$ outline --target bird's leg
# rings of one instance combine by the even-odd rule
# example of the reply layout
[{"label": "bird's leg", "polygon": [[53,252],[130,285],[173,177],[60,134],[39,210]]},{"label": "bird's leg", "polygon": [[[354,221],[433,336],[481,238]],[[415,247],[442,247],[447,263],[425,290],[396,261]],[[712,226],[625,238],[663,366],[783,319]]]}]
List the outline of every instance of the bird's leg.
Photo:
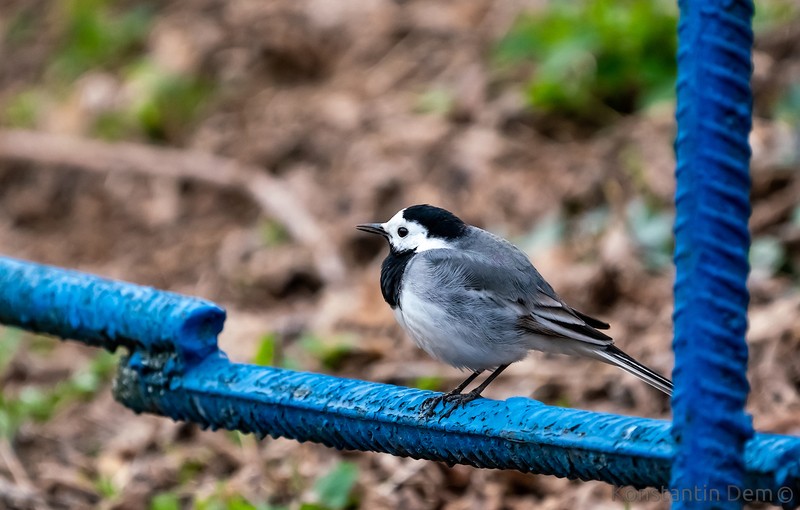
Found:
[{"label": "bird's leg", "polygon": [[490,383],[495,379],[507,368],[508,368],[509,364],[505,364],[507,365],[502,365],[497,368],[493,372],[485,381],[467,395],[474,395],[477,399]]},{"label": "bird's leg", "polygon": [[476,370],[466,379],[450,392],[427,399],[421,404],[420,409],[423,414],[429,416],[433,415],[432,411],[438,403],[445,402],[454,397],[460,395],[463,390],[477,377],[484,371],[482,370]]},{"label": "bird's leg", "polygon": [[502,365],[495,369],[489,377],[475,389],[465,394],[452,395],[446,398],[446,401],[453,403],[453,406],[446,412],[442,415],[442,419],[448,417],[455,409],[481,397],[481,393],[494,381],[509,365],[508,364]]},{"label": "bird's leg", "polygon": [[484,371],[482,370],[475,371],[454,389],[447,393],[447,395],[454,395],[459,394],[476,378]]}]

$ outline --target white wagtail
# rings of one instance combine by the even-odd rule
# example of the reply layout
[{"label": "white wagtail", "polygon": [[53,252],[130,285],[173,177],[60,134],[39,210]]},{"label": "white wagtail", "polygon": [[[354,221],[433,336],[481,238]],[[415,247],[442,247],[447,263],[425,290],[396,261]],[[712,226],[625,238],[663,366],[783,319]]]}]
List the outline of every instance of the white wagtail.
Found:
[{"label": "white wagtail", "polygon": [[[417,344],[431,356],[452,366],[473,371],[469,377],[450,392],[427,400],[422,407],[430,415],[438,402],[452,402],[455,407],[474,400],[510,364],[524,358],[532,350],[590,357],[621,368],[667,394],[672,395],[672,382],[646,367],[616,347],[610,337],[598,330],[608,329],[609,325],[575,310],[565,303],[535,268],[523,252],[507,241],[488,232],[465,223],[449,211],[429,205],[415,205],[401,210],[387,222],[357,225],[359,230],[384,236],[390,246],[390,252],[383,262],[380,281],[383,297],[392,309],[398,322]],[[486,370],[492,370],[491,375],[473,391],[461,393],[473,380]]]}]

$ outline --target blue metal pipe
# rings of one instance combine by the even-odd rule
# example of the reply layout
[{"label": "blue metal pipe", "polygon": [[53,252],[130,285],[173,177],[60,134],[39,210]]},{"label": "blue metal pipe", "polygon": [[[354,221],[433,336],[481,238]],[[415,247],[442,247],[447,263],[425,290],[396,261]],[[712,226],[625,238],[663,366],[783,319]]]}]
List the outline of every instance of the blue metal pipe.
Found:
[{"label": "blue metal pipe", "polygon": [[[156,363],[147,365],[142,357],[132,356],[115,385],[117,399],[138,412],[151,412],[212,427],[321,443],[334,448],[380,452],[478,467],[508,469],[586,480],[600,480],[619,486],[667,488],[675,450],[668,421],[614,415],[548,406],[527,398],[517,397],[502,401],[481,399],[453,412],[450,417],[439,420],[420,417],[419,404],[436,393],[432,392],[317,374],[231,363],[214,355],[174,380],[163,379]],[[800,490],[800,438],[759,433],[748,445],[746,487],[772,498],[770,502],[782,504]],[[720,498],[727,498],[737,486],[720,493]]]},{"label": "blue metal pipe", "polygon": [[668,422],[551,407],[529,399],[519,397],[501,401],[482,399],[441,419],[420,417],[420,404],[434,392],[312,373],[232,363],[215,355],[176,378],[163,378],[159,368],[160,360],[134,354],[126,363],[115,384],[115,397],[136,412],[150,412],[211,427],[320,443],[336,448],[379,452],[482,467],[511,469],[639,487],[664,486],[668,483],[672,448]]},{"label": "blue metal pipe", "polygon": [[114,281],[73,271],[25,262],[0,256],[0,323],[61,337],[77,339],[85,343],[112,351],[122,346],[151,353],[166,351],[178,353],[177,361],[194,363],[217,351],[217,336],[222,329],[225,318],[224,310],[209,301],[122,282]]},{"label": "blue metal pipe", "polygon": [[[332,447],[373,451],[490,468],[503,468],[638,487],[668,487],[671,463],[676,453],[669,422],[552,407],[519,396],[503,401],[480,399],[440,420],[419,418],[419,406],[432,392],[322,375],[231,363],[215,345],[224,315],[221,309],[206,301],[75,272],[0,257],[0,322],[82,341],[109,349],[124,345],[130,352],[120,368],[113,392],[119,401],[137,412],[150,412],[211,427],[318,442]],[[800,494],[800,438],[759,433],[746,445],[744,486],[763,499],[790,507],[798,503],[793,495]]]},{"label": "blue metal pipe", "polygon": [[[753,435],[752,421],[743,411],[749,388],[746,377],[747,347],[745,340],[749,296],[747,288],[749,237],[749,133],[751,125],[751,93],[750,88],[753,4],[750,0],[680,0],[677,96],[678,131],[676,141],[677,163],[676,215],[674,342],[675,360],[672,434],[677,448],[672,471],[671,488],[682,490],[700,487],[723,491],[744,485],[748,462],[745,444]],[[728,501],[676,500],[675,508],[741,508],[743,501],[732,499]]]}]

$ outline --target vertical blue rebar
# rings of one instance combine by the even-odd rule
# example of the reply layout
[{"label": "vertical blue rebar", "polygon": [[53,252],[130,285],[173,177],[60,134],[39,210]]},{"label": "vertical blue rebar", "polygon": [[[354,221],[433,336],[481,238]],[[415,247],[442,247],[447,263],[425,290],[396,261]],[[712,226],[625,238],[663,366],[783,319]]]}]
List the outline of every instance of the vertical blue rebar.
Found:
[{"label": "vertical blue rebar", "polygon": [[747,351],[745,337],[749,296],[746,285],[748,270],[750,192],[748,135],[750,130],[752,96],[750,88],[753,6],[751,0],[680,0],[677,97],[677,169],[676,216],[674,343],[675,358],[673,412],[673,436],[677,447],[670,488],[699,497],[676,498],[674,508],[741,508],[742,501],[727,499],[731,489],[744,486],[744,444],[753,434],[751,418],[743,411],[749,389],[746,377]]}]

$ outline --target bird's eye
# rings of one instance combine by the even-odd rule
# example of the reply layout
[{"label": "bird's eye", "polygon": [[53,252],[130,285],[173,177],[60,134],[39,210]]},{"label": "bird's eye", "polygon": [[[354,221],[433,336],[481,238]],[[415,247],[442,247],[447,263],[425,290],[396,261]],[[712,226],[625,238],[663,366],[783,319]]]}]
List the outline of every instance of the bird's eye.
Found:
[{"label": "bird's eye", "polygon": [[401,237],[405,237],[409,233],[408,229],[404,227],[400,227],[399,229],[398,227],[397,234]]}]

